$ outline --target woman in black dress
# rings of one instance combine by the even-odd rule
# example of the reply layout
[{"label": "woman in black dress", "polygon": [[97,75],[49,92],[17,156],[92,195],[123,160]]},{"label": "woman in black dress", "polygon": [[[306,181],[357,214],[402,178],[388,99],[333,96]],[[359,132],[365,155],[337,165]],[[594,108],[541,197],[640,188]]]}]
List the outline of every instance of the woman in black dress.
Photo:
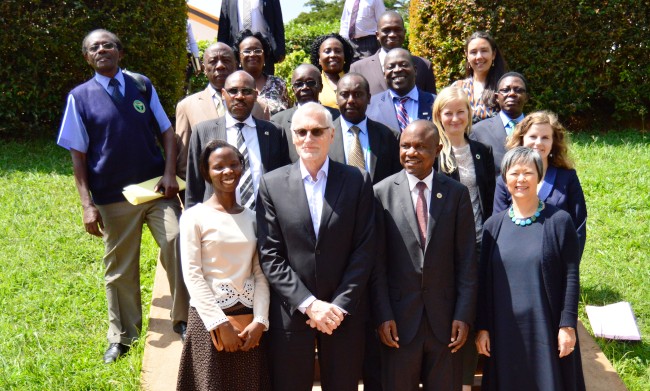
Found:
[{"label": "woman in black dress", "polygon": [[512,206],[488,219],[484,225],[479,280],[476,345],[479,353],[487,356],[482,390],[584,391],[585,387],[576,332],[579,291],[579,270],[580,252],[577,234],[571,218],[568,213],[540,200],[537,195],[537,186],[543,175],[542,159],[537,151],[525,147],[517,147],[507,152],[502,161],[501,172],[512,197]]}]

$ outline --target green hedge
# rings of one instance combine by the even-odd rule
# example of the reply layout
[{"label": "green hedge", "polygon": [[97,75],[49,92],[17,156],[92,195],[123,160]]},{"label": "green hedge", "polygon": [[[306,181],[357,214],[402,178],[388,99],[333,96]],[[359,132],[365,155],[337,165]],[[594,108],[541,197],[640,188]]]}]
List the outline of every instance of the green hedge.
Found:
[{"label": "green hedge", "polygon": [[528,109],[545,108],[558,112],[565,119],[572,117],[584,125],[595,126],[602,120],[615,119],[640,123],[650,107],[650,13],[647,1],[630,0],[569,2],[561,0],[534,2],[518,0],[487,1],[483,0],[449,0],[445,1],[411,0],[410,7],[411,39],[410,48],[414,53],[432,59],[440,87],[464,76],[464,39],[477,29],[489,30],[497,41],[511,69],[523,73],[529,80],[533,99]]},{"label": "green hedge", "polygon": [[125,68],[147,75],[153,80],[167,114],[173,113],[176,101],[181,97],[183,90],[183,78],[186,61],[185,36],[186,0],[158,0],[136,1],[131,0],[95,1],[9,1],[0,2],[0,22],[3,26],[3,32],[0,36],[0,50],[3,60],[0,69],[0,138],[15,137],[53,136],[57,134],[65,103],[66,96],[70,89],[93,76],[92,69],[87,65],[81,54],[81,41],[88,32],[97,28],[105,28],[117,34],[125,45],[125,56],[121,64]]}]

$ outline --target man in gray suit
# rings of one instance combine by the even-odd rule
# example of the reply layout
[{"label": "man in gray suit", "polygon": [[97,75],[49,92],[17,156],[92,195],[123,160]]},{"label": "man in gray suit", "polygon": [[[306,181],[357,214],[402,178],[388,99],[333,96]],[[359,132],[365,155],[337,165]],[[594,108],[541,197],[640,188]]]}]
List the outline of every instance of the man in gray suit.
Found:
[{"label": "man in gray suit", "polygon": [[497,102],[501,110],[494,117],[483,120],[472,126],[470,138],[492,147],[495,169],[495,174],[497,177],[501,175],[500,168],[502,159],[506,151],[505,145],[507,136],[513,132],[516,124],[522,121],[524,117],[523,109],[529,98],[527,82],[524,76],[516,72],[508,72],[501,77],[497,84],[498,88],[495,94]]},{"label": "man in gray suit", "polygon": [[432,106],[435,99],[435,95],[422,90],[416,86],[416,71],[411,54],[406,49],[394,48],[386,56],[384,64],[384,75],[388,90],[372,96],[367,112],[369,118],[386,125],[392,129],[400,132],[411,122],[417,119],[431,120]]},{"label": "man in gray suit", "polygon": [[[388,89],[384,76],[384,64],[387,53],[394,48],[402,48],[405,40],[405,36],[406,32],[403,19],[399,13],[391,10],[383,13],[379,20],[376,36],[381,48],[373,55],[353,63],[350,68],[350,72],[357,72],[362,74],[368,81],[370,89],[370,94],[375,95]],[[416,56],[412,56],[413,61],[416,71],[416,77],[415,84],[422,90],[434,94],[436,93],[435,79],[431,62],[421,57]]]},{"label": "man in gray suit", "polygon": [[364,77],[357,73],[348,73],[341,78],[337,84],[337,102],[341,116],[334,121],[335,134],[333,143],[329,151],[329,157],[333,160],[360,168],[368,172],[374,184],[395,173],[400,171],[398,139],[400,134],[380,123],[367,118],[366,111],[370,98],[368,83]]},{"label": "man in gray suit", "polygon": [[[291,86],[296,98],[296,106],[279,112],[271,117],[271,122],[283,129],[287,137],[290,158],[293,163],[299,158],[293,143],[291,128],[292,118],[296,110],[302,105],[309,102],[318,102],[319,95],[322,90],[322,80],[320,72],[317,67],[311,64],[301,64],[296,68],[292,74]],[[333,119],[337,119],[340,114],[338,110],[329,107],[325,107],[330,113]]]},{"label": "man in gray suit", "polygon": [[190,139],[188,156],[185,203],[186,208],[208,199],[212,193],[212,187],[203,178],[200,173],[199,162],[200,153],[209,142],[215,139],[222,139],[237,147],[246,158],[246,166],[238,187],[237,198],[240,204],[254,209],[254,202],[259,180],[264,173],[290,163],[286,139],[283,131],[269,122],[255,118],[251,114],[257,98],[254,78],[244,71],[236,71],[226,79],[222,93],[226,106],[226,112],[224,116],[213,120],[204,121],[196,125]]},{"label": "man in gray suit", "polygon": [[400,159],[404,170],[375,185],[378,254],[376,275],[371,281],[371,293],[375,318],[382,343],[382,383],[385,390],[415,390],[421,382],[426,390],[461,390],[462,358],[456,353],[466,341],[469,325],[474,320],[476,295],[476,276],[474,219],[468,189],[460,183],[433,170],[433,164],[441,148],[437,128],[430,121],[416,120],[405,129],[400,138]]}]

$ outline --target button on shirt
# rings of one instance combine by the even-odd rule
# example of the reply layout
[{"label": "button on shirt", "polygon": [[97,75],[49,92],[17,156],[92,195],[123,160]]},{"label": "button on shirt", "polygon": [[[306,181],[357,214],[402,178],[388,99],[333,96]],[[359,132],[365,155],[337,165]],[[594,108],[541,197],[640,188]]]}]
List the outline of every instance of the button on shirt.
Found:
[{"label": "button on shirt", "polygon": [[[385,11],[384,1],[380,0],[360,0],[355,29],[355,39],[362,38],[368,36],[375,36],[378,22],[381,16]],[[349,29],[353,7],[356,0],[346,0],[341,18],[340,27],[340,35],[346,38],[349,38]]]},{"label": "button on shirt", "polygon": [[[264,172],[262,162],[261,155],[255,122],[250,115],[243,123],[246,125],[242,128],[242,132],[248,152],[248,156],[251,172],[255,197],[256,197],[260,178]],[[225,115],[226,127],[226,141],[233,146],[237,146],[237,134],[238,130],[235,124],[240,122],[232,117],[227,111]],[[241,203],[240,194],[240,186],[243,184],[240,182],[237,188],[236,194],[238,203]]]},{"label": "button on shirt", "polygon": [[[419,102],[418,104],[419,94],[416,86],[407,94],[403,96],[407,96],[411,98],[404,105],[408,115],[409,119],[409,123],[419,119],[418,114],[418,110]],[[394,104],[397,113],[397,107],[396,105],[400,102],[395,102],[394,98],[403,98],[395,94],[394,90],[388,89]]]},{"label": "button on shirt", "polygon": [[368,172],[370,152],[369,139],[367,127],[367,118],[366,118],[358,124],[353,124],[347,121],[341,116],[341,127],[344,140],[343,144],[346,163],[350,152],[353,146],[355,136],[350,128],[355,125],[360,129],[359,134],[359,139],[364,157],[365,170]]},{"label": "button on shirt", "polygon": [[[83,153],[87,152],[89,144],[89,137],[84,124],[77,109],[75,99],[73,95],[69,94],[67,100],[67,104],[61,126],[57,143],[60,146],[69,150],[72,149]],[[171,123],[160,103],[156,90],[152,87],[151,101],[149,105],[162,132],[166,131],[171,127]],[[110,96],[113,91],[113,87],[109,85],[111,78],[96,73],[94,78],[104,89]],[[114,78],[119,81],[121,94],[126,97],[125,92],[125,82],[123,74],[120,68]]]},{"label": "button on shirt", "polygon": [[419,191],[416,187],[417,183],[421,181],[425,183],[426,187],[424,192],[427,208],[427,212],[431,203],[432,185],[433,177],[433,169],[430,174],[422,180],[408,173],[406,173],[412,200],[414,213],[415,213]]}]

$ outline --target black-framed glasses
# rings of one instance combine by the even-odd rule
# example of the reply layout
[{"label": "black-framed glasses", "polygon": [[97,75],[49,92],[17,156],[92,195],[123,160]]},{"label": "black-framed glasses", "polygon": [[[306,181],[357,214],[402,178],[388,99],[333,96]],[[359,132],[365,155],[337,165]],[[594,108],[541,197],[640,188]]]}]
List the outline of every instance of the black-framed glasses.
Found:
[{"label": "black-framed glasses", "polygon": [[296,89],[300,89],[306,86],[306,87],[313,88],[317,86],[317,81],[313,80],[308,80],[306,81],[298,81],[293,83],[292,86],[292,87]]},{"label": "black-framed glasses", "polygon": [[242,89],[234,88],[228,88],[230,89],[225,89],[225,90],[228,94],[229,95],[233,97],[238,95],[239,94],[243,95],[244,96],[250,96],[254,94],[255,93],[255,89],[249,88],[240,88]]},{"label": "black-framed glasses", "polygon": [[507,88],[502,88],[498,90],[499,93],[503,95],[507,95],[508,94],[512,91],[516,94],[520,95],[525,93],[527,92],[525,88],[517,87],[505,87]]},{"label": "black-framed glasses", "polygon": [[247,56],[254,55],[261,55],[265,52],[263,51],[265,50],[257,48],[259,49],[246,49],[241,51],[241,53]]},{"label": "black-framed glasses", "polygon": [[94,44],[88,47],[88,52],[93,53],[95,53],[99,51],[102,47],[106,50],[111,50],[117,47],[117,45],[113,42],[108,42],[104,43],[100,43]]},{"label": "black-framed glasses", "polygon": [[312,137],[313,137],[317,138],[322,136],[329,128],[325,127],[324,128],[302,129],[294,129],[293,132],[301,139],[302,139],[306,138],[307,134],[311,133]]}]

